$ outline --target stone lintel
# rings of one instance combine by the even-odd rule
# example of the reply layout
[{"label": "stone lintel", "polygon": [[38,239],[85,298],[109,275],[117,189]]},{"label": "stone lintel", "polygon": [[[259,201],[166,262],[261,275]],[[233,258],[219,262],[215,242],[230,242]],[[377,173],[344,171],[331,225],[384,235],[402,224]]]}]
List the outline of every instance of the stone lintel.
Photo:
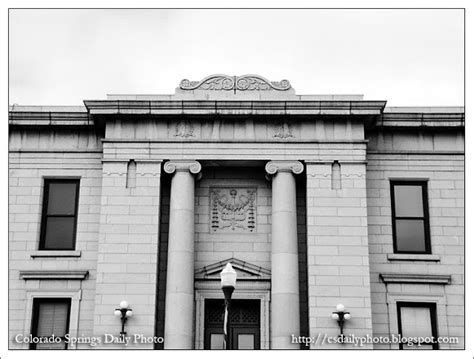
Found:
[{"label": "stone lintel", "polygon": [[20,278],[27,280],[62,280],[60,279],[69,280],[84,280],[88,275],[90,271],[69,271],[65,270],[53,271],[43,271],[20,271]]},{"label": "stone lintel", "polygon": [[380,273],[380,279],[385,283],[394,283],[417,284],[442,284],[446,285],[451,283],[451,275],[418,274],[404,273]]}]

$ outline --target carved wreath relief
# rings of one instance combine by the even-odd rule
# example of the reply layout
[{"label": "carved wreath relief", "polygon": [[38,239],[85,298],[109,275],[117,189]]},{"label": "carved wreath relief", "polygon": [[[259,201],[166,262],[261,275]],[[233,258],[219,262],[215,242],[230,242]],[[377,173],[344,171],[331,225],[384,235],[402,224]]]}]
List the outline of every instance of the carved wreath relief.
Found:
[{"label": "carved wreath relief", "polygon": [[248,233],[255,232],[256,228],[256,209],[255,205],[256,193],[256,188],[210,188],[211,208],[211,232],[234,233]]}]

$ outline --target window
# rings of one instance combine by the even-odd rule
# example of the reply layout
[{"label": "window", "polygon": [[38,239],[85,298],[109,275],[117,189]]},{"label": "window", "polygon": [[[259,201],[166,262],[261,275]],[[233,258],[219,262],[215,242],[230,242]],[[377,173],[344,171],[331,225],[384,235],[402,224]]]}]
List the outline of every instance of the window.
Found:
[{"label": "window", "polygon": [[391,182],[392,221],[394,240],[394,253],[431,254],[431,250],[429,230],[428,205],[427,194],[427,182],[415,182],[402,181],[398,182]]},{"label": "window", "polygon": [[[32,328],[31,332],[33,338],[43,338],[43,343],[30,343],[30,349],[67,349],[67,344],[65,341],[65,336],[68,332],[69,328],[69,323],[71,300],[70,298],[35,298],[33,304],[33,309]],[[55,337],[60,339],[53,339],[50,339]],[[50,342],[46,342],[47,338]]]},{"label": "window", "polygon": [[41,232],[39,250],[75,250],[75,241],[79,187],[79,180],[51,179],[45,180]]},{"label": "window", "polygon": [[[398,324],[399,334],[406,339],[414,340],[413,345],[400,343],[399,348],[402,349],[439,349],[438,343],[434,340],[437,336],[436,305],[435,303],[403,302],[397,302],[397,308]],[[415,341],[419,338],[423,338],[423,341]]]}]

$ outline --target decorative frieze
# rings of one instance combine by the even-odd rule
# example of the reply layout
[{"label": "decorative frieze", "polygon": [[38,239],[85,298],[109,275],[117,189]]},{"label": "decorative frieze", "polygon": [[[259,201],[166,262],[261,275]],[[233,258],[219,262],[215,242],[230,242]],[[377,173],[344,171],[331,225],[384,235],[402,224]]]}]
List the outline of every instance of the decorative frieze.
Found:
[{"label": "decorative frieze", "polygon": [[252,233],[256,231],[256,188],[242,188],[231,187],[227,188],[210,188],[211,210],[210,216],[211,218],[211,233]]}]

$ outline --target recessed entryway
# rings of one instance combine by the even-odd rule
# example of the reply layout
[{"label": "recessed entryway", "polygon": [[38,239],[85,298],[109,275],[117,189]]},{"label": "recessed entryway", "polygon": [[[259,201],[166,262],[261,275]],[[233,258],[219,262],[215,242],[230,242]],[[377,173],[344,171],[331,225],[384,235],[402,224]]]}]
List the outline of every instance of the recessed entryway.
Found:
[{"label": "recessed entryway", "polygon": [[[231,349],[260,349],[260,300],[232,300],[231,307],[229,313],[230,326],[228,341],[229,339]],[[224,305],[224,300],[218,299],[207,299],[205,302],[205,320],[204,349],[224,349],[224,336],[223,327]]]}]

